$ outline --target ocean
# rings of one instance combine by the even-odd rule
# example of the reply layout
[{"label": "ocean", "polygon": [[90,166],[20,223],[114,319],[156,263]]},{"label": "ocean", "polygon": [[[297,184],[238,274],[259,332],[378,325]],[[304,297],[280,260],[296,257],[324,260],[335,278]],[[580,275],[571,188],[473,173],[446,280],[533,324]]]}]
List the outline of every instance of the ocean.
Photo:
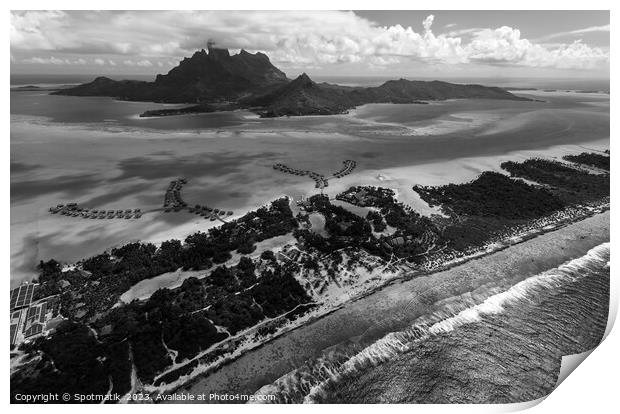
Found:
[{"label": "ocean", "polygon": [[585,255],[560,266],[530,277],[505,290],[493,294],[480,303],[472,295],[463,295],[438,311],[421,317],[407,329],[389,334],[351,356],[335,353],[311,365],[310,371],[296,371],[257,391],[277,396],[276,402],[301,403],[511,403],[531,401],[548,395],[556,385],[562,356],[581,353],[596,347],[600,342],[606,326],[609,301],[609,242],[592,249]]}]

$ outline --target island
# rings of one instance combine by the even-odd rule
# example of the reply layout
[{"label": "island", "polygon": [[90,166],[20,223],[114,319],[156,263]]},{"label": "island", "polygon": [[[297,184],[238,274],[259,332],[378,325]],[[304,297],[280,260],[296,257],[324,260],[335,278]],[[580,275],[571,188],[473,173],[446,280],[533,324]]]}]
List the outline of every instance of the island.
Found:
[{"label": "island", "polygon": [[126,80],[118,81],[105,77],[98,77],[91,82],[53,92],[57,95],[76,96],[106,96],[129,101],[188,104],[184,108],[148,110],[141,117],[167,116],[241,109],[250,110],[264,117],[342,114],[357,106],[372,103],[423,104],[433,101],[452,99],[490,99],[531,101],[531,99],[514,95],[503,88],[471,84],[465,85],[439,81],[415,81],[403,79],[388,81],[377,87],[354,87],[315,82],[305,73],[290,81],[285,74],[271,63],[267,55],[259,52],[253,54],[243,50],[232,56],[227,49],[220,49],[209,43],[207,52],[203,49],[186,58],[166,74],[157,75],[153,82]]}]

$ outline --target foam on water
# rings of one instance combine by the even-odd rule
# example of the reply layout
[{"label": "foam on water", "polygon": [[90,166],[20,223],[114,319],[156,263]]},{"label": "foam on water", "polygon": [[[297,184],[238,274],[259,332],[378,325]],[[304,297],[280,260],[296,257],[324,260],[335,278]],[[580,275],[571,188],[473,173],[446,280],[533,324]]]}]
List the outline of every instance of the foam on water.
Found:
[{"label": "foam on water", "polygon": [[476,303],[471,294],[461,295],[438,311],[418,318],[410,327],[402,331],[392,332],[352,356],[345,353],[332,352],[285,375],[273,383],[260,388],[255,394],[276,396],[276,402],[300,402],[311,403],[324,394],[326,387],[340,381],[346,376],[352,375],[392,359],[414,348],[416,343],[431,336],[451,331],[463,325],[479,322],[484,315],[501,314],[507,305],[527,301],[534,301],[543,293],[584,277],[596,277],[600,270],[609,266],[610,244],[604,243],[590,250],[586,255],[568,262],[558,267],[528,278],[503,291],[498,288],[489,289],[487,298],[482,303]]}]

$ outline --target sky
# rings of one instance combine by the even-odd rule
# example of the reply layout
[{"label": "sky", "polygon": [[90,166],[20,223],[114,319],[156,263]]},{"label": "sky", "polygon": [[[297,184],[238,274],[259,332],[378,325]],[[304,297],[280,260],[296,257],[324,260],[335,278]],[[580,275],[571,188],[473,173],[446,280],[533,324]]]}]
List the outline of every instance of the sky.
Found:
[{"label": "sky", "polygon": [[304,71],[311,75],[433,77],[506,77],[609,78],[610,20],[608,11],[419,11],[11,11],[11,74],[153,75],[167,72],[183,58],[205,47],[209,41],[234,53],[241,49],[266,53],[274,64],[293,78]]}]

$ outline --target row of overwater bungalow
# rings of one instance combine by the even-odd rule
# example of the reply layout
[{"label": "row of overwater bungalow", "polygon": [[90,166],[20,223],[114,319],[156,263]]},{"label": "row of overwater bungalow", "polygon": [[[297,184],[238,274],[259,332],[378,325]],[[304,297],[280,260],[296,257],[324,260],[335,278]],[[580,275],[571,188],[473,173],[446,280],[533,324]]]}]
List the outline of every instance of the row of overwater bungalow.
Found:
[{"label": "row of overwater bungalow", "polygon": [[138,219],[142,216],[142,212],[140,208],[130,209],[107,210],[101,209],[94,209],[82,208],[76,203],[70,203],[68,204],[58,204],[57,206],[49,208],[49,212],[53,214],[58,214],[70,217],[89,219],[131,219],[133,218]]}]

